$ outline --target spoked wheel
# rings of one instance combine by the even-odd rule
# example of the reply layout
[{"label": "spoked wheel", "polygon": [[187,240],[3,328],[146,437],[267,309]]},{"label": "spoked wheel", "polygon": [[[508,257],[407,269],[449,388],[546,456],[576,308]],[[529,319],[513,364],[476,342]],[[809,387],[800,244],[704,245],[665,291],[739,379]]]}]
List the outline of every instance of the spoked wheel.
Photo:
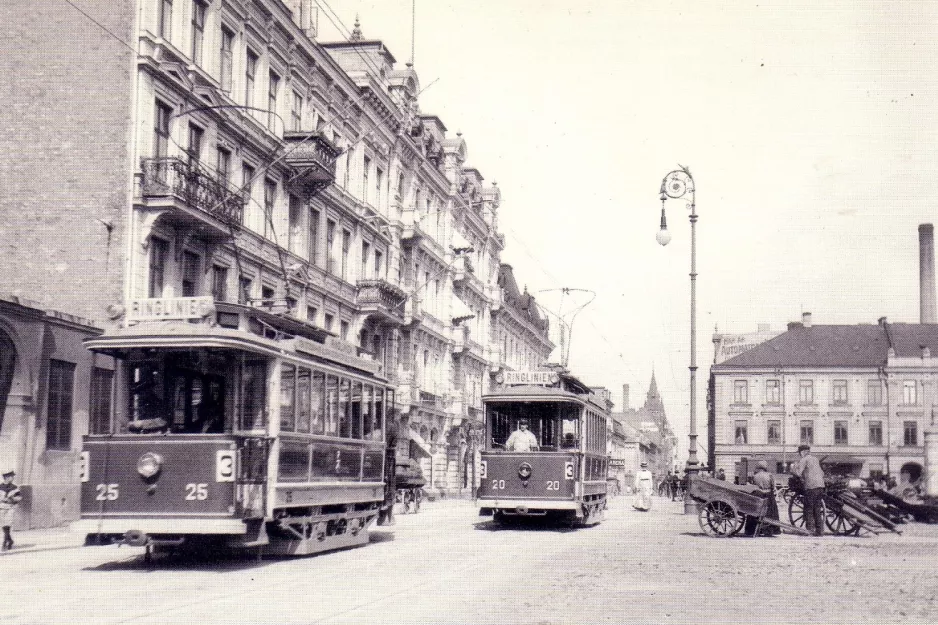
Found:
[{"label": "spoked wheel", "polygon": [[[802,494],[798,493],[794,493],[789,501],[788,512],[791,525],[799,528],[806,529],[806,525],[804,511],[804,498]],[[822,512],[825,519],[827,518],[828,510],[822,499]]]},{"label": "spoked wheel", "polygon": [[732,505],[723,501],[715,500],[708,502],[701,507],[698,516],[698,520],[701,528],[706,535],[717,537],[729,537],[738,533],[743,528],[743,519]]},{"label": "spoked wheel", "polygon": [[857,535],[861,527],[860,523],[851,517],[845,515],[843,506],[837,506],[833,505],[826,508],[825,523],[832,533],[839,535]]}]

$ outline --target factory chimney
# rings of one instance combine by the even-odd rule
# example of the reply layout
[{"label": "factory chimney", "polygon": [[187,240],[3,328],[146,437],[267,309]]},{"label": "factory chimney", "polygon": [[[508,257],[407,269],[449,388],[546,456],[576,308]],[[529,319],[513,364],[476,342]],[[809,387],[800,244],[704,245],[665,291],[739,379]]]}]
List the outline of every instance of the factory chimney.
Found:
[{"label": "factory chimney", "polygon": [[938,313],[936,313],[936,292],[934,246],[934,228],[932,224],[920,224],[918,228],[919,235],[920,257],[920,323],[924,324],[938,322]]}]

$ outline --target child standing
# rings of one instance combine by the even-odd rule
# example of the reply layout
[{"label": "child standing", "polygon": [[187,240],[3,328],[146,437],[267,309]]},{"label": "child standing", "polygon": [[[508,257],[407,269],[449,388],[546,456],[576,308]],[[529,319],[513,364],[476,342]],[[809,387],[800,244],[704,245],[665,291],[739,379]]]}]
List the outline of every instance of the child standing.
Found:
[{"label": "child standing", "polygon": [[22,498],[22,494],[20,490],[13,482],[15,475],[15,471],[11,470],[5,471],[2,476],[3,481],[0,485],[0,525],[2,525],[3,537],[2,550],[6,551],[12,548],[14,543],[11,536],[11,528],[16,507],[18,506]]}]

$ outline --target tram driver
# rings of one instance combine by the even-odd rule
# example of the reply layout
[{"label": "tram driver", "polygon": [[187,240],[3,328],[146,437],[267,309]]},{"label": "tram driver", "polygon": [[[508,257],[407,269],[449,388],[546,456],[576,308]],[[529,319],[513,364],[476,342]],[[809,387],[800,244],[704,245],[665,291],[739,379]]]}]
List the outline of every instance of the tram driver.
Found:
[{"label": "tram driver", "polygon": [[528,428],[528,419],[521,419],[518,424],[518,428],[508,438],[505,445],[505,450],[510,451],[526,452],[538,450],[538,442],[536,436]]}]

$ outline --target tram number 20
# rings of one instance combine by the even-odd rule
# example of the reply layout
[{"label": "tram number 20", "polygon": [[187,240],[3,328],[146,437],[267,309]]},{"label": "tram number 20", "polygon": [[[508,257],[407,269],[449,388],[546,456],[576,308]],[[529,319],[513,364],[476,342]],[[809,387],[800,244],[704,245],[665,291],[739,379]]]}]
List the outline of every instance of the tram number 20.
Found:
[{"label": "tram number 20", "polygon": [[551,491],[560,491],[560,482],[557,480],[547,480],[546,483],[546,490]]},{"label": "tram number 20", "polygon": [[506,486],[505,480],[501,479],[492,479],[492,490],[505,490]]}]

